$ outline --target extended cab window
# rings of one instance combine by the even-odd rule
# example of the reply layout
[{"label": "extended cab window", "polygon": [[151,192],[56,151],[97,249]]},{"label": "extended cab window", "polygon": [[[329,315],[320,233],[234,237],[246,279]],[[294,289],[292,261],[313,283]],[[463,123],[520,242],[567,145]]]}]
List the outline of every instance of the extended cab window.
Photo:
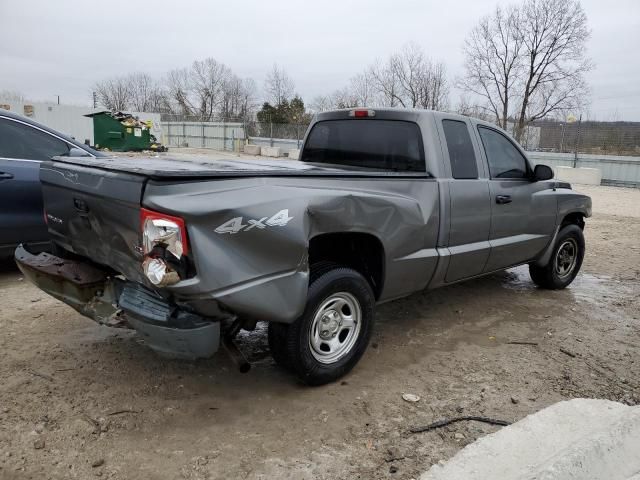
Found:
[{"label": "extended cab window", "polygon": [[4,118],[0,118],[0,157],[15,159],[42,160],[48,160],[57,155],[67,155],[70,150],[69,145],[65,142],[47,133],[25,124]]},{"label": "extended cab window", "polygon": [[527,178],[529,174],[527,162],[525,158],[515,146],[503,135],[493,129],[482,127],[478,128],[488,161],[490,172],[492,178]]},{"label": "extended cab window", "polygon": [[367,119],[347,119],[343,120],[327,120],[316,123],[312,129],[305,144],[301,160],[306,162],[344,165],[382,170],[417,172],[425,172],[425,162],[420,129],[416,123],[404,121]]},{"label": "extended cab window", "polygon": [[468,128],[465,122],[453,120],[443,120],[442,123],[451,165],[453,179],[474,179],[478,178],[478,173],[475,155]]}]

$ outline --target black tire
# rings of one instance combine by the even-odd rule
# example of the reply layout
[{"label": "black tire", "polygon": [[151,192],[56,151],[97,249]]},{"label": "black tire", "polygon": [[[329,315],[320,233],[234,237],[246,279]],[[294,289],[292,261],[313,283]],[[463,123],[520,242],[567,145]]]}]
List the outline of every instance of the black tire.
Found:
[{"label": "black tire", "polygon": [[[271,354],[277,364],[284,369],[291,371],[291,363],[288,357],[287,348],[287,337],[289,324],[270,322],[268,326],[268,343]],[[322,261],[311,266],[310,271],[310,283],[313,283],[318,277],[331,270],[339,267],[337,263],[326,261]]]},{"label": "black tire", "polygon": [[[539,287],[547,289],[562,289],[568,286],[574,280],[580,269],[583,261],[585,250],[585,243],[582,229],[578,225],[572,224],[563,227],[559,232],[555,242],[551,256],[547,265],[543,266],[538,266],[534,264],[529,265],[530,275],[532,279]],[[575,250],[574,257],[570,260],[571,255],[567,255],[573,250]]]},{"label": "black tire", "polygon": [[[349,372],[360,359],[367,347],[371,336],[374,318],[375,297],[369,284],[357,271],[347,268],[333,267],[318,274],[312,274],[307,299],[307,304],[302,316],[290,325],[270,324],[269,339],[275,360],[290,370],[303,382],[308,385],[321,385],[334,381]],[[347,329],[340,330],[342,323],[329,323],[336,326],[333,335],[339,344],[335,353],[322,352],[317,346],[312,348],[312,326],[319,330],[315,342],[321,342],[326,348],[333,339],[322,340],[320,336],[319,309],[324,306],[326,312],[332,312],[327,303],[337,297],[339,302],[346,302],[340,311],[353,317],[355,313],[357,327],[353,327],[353,332]],[[351,312],[349,304],[353,304],[355,312]],[[334,359],[327,357],[331,355],[339,355]],[[342,341],[343,331],[347,332]],[[328,327],[324,332],[330,334]],[[336,318],[342,318],[339,312]]]}]

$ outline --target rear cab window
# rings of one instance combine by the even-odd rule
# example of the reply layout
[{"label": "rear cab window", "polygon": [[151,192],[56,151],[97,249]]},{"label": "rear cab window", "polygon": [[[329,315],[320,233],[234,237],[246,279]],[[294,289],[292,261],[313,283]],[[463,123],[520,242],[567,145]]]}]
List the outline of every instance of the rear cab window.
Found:
[{"label": "rear cab window", "polygon": [[443,128],[452,171],[452,177],[455,179],[478,179],[478,168],[475,154],[468,127],[466,123],[462,121],[444,119],[442,123]]},{"label": "rear cab window", "polygon": [[369,119],[320,120],[312,127],[304,147],[301,160],[308,163],[328,164],[378,170],[400,172],[426,172],[423,143],[420,129],[416,123],[410,121]]}]

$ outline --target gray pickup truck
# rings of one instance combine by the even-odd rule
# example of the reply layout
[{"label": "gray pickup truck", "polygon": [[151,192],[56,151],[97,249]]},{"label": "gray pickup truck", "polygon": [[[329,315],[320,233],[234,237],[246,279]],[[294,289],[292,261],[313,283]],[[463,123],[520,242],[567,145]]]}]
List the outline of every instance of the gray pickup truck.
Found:
[{"label": "gray pickup truck", "polygon": [[507,134],[489,123],[453,114],[419,110],[353,109],[318,114],[308,129],[300,160],[178,160],[167,158],[58,158],[42,164],[40,173],[49,232],[56,247],[54,254],[31,254],[25,245],[15,250],[16,261],[27,278],[48,293],[102,324],[134,327],[149,346],[163,354],[189,358],[207,357],[216,352],[221,341],[237,359],[242,357],[232,339],[240,329],[254,329],[257,321],[269,321],[268,340],[274,359],[309,385],[334,381],[351,369],[363,354],[371,337],[375,305],[425,289],[442,286],[528,263],[532,280],[542,288],[559,289],[570,284],[580,269],[585,249],[583,231],[585,218],[591,215],[591,199],[572,190],[568,184],[552,180],[553,170],[541,164],[533,168],[522,150]]}]

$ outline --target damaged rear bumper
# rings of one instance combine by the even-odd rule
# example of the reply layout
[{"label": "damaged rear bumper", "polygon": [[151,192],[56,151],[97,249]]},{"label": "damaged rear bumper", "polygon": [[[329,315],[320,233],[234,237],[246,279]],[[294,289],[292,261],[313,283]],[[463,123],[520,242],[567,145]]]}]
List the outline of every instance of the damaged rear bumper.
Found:
[{"label": "damaged rear bumper", "polygon": [[144,338],[147,345],[165,357],[192,359],[210,357],[218,350],[220,342],[220,322],[208,319],[179,307],[156,293],[139,284],[116,277],[87,262],[60,258],[47,253],[32,254],[22,245],[15,250],[15,261],[27,280],[57,299],[69,305],[82,314],[101,324],[114,327],[131,326]]}]

